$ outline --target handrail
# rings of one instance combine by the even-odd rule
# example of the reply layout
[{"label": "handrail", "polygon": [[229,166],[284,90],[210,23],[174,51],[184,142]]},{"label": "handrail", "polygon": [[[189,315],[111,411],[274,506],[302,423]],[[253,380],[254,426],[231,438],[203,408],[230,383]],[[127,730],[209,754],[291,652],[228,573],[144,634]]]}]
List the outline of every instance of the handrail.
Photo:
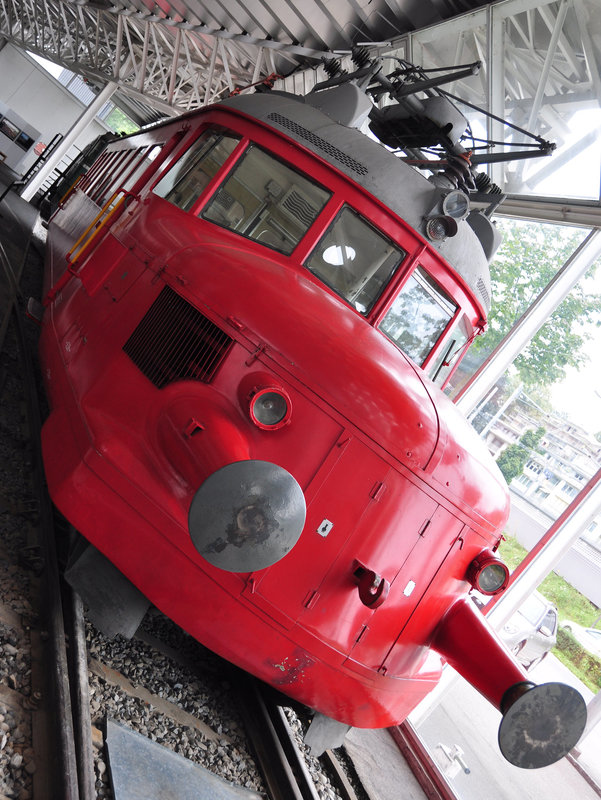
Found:
[{"label": "handrail", "polygon": [[[66,254],[66,258],[69,263],[73,265],[78,260],[82,253],[94,240],[125,202],[128,197],[135,197],[130,192],[121,188],[116,190],[72,247]],[[119,194],[124,194],[115,204],[111,209],[111,205]]]},{"label": "handrail", "polygon": [[[79,274],[77,263],[81,256],[97,238],[109,222],[113,220],[117,212],[122,210],[128,200],[137,196],[126,190],[122,188],[116,190],[71,248],[66,254],[67,267],[49,291],[43,301],[43,307],[49,306],[71,278]],[[111,208],[111,205],[119,194],[123,195]]]},{"label": "handrail", "polygon": [[58,208],[62,208],[62,207],[68,198],[76,189],[83,178],[85,173],[81,173],[76,179],[72,185],[71,185],[60,199],[58,204]]}]

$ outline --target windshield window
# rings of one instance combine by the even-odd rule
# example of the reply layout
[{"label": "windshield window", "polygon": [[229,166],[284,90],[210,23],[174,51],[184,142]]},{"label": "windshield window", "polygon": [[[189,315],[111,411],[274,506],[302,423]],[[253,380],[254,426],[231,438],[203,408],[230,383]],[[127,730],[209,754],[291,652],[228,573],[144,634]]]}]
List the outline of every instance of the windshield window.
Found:
[{"label": "windshield window", "polygon": [[362,313],[367,313],[372,307],[392,275],[406,254],[403,250],[375,229],[355,211],[348,207],[344,207],[322,238],[306,263],[307,267],[344,299]]},{"label": "windshield window", "polygon": [[185,211],[190,210],[202,192],[235,148],[239,141],[239,137],[214,131],[208,131],[199,137],[195,143],[161,179],[152,191]]},{"label": "windshield window", "polygon": [[202,212],[202,217],[285,254],[290,254],[330,198],[330,193],[252,144]]},{"label": "windshield window", "polygon": [[380,324],[380,329],[414,361],[421,367],[457,310],[457,306],[445,292],[422,267],[418,266],[404,285],[400,293]]},{"label": "windshield window", "polygon": [[550,633],[555,633],[556,626],[557,620],[557,613],[551,609],[546,614],[539,628],[547,628],[552,632]]}]

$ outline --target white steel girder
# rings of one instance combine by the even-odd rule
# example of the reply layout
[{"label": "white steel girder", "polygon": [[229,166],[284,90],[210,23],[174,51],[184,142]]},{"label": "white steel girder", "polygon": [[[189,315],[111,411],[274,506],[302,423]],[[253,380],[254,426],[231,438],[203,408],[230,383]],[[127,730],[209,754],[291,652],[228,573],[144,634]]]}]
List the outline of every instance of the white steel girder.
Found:
[{"label": "white steel girder", "polygon": [[16,46],[56,62],[96,83],[115,82],[119,88],[168,113],[179,113],[216,100],[223,94],[267,76],[273,67],[273,59],[264,58],[265,51],[289,57],[293,66],[299,58],[319,59],[324,53],[310,48],[230,32],[188,22],[181,15],[167,16],[120,3],[102,3],[91,0],[0,0],[0,35]]},{"label": "white steel girder", "polygon": [[[122,90],[165,112],[180,113],[218,99],[225,94],[258,81],[275,72],[274,55],[292,68],[330,54],[325,45],[323,50],[303,46],[294,40],[295,23],[302,15],[302,8],[285,1],[276,26],[287,42],[272,38],[261,14],[267,13],[265,4],[241,4],[255,35],[245,32],[242,22],[229,28],[192,21],[200,19],[203,5],[194,2],[150,4],[140,0],[0,0],[0,35],[12,43],[58,63],[101,86],[111,79]],[[598,104],[601,97],[600,54],[590,24],[591,0],[506,0],[392,41],[390,49],[406,48],[408,58],[424,66],[440,66],[481,58],[485,63],[480,78],[461,82],[460,94],[468,101],[484,106],[499,116],[517,117],[522,127],[535,127],[539,134],[562,143],[569,132],[565,121],[574,111],[570,99]],[[320,11],[311,21],[303,20],[307,36],[314,42],[325,43],[335,26],[340,37],[342,20],[335,20],[337,5],[318,3]],[[348,45],[366,30],[368,18],[355,2],[356,20],[344,23]],[[512,181],[509,190],[519,192],[524,165],[504,176]],[[400,26],[402,2],[389,0],[390,16],[398,15]],[[489,135],[498,140],[499,127],[493,120],[489,125]],[[491,176],[500,183],[500,167],[496,166]],[[272,19],[280,7],[276,3],[272,10]]]},{"label": "white steel girder", "polygon": [[[575,113],[584,108],[601,109],[601,79],[600,75],[599,20],[593,0],[506,0],[488,7],[409,35],[411,60],[425,67],[438,67],[480,59],[484,62],[480,76],[462,81],[459,87],[451,90],[466,100],[568,149],[568,156],[577,154],[590,146],[590,131],[583,131],[582,140],[574,142],[570,122]],[[510,193],[531,192],[553,166],[544,162],[526,161],[504,168],[496,164],[490,171],[491,177]],[[489,123],[488,136],[497,141],[524,141],[518,132],[503,136],[499,126],[493,119]],[[558,155],[551,159],[558,165]]]}]

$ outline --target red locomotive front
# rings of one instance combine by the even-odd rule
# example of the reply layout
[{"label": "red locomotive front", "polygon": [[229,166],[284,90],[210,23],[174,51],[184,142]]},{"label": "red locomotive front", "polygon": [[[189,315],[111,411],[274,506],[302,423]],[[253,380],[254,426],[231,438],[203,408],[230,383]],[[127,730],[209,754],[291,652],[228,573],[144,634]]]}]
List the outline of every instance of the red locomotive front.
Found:
[{"label": "red locomotive front", "polygon": [[[494,555],[509,509],[506,484],[480,441],[441,390],[473,338],[485,325],[489,288],[487,259],[473,224],[452,221],[440,210],[448,195],[380,146],[307,102],[277,94],[243,96],[111,144],[60,208],[50,225],[47,308],[42,335],[42,360],[52,410],[43,432],[48,483],[54,502],[84,535],[159,608],[205,645],[310,707],[351,726],[380,727],[400,722],[439,680],[442,654],[500,708],[528,695],[532,686],[464,598],[473,585],[492,594],[506,587],[508,572]],[[480,643],[470,651],[461,640],[474,635]]]}]

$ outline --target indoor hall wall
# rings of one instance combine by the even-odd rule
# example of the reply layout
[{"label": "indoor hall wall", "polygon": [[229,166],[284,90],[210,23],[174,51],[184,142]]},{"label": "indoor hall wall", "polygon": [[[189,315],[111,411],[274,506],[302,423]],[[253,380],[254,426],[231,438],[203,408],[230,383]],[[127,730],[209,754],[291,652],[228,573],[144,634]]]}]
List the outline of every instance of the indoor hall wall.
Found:
[{"label": "indoor hall wall", "polygon": [[[84,105],[35,61],[24,52],[7,43],[0,51],[0,100],[13,110],[41,133],[38,141],[48,144],[57,133],[66,134],[85,109]],[[76,141],[74,146],[80,150],[90,141],[109,129],[96,120],[81,135]],[[19,169],[24,173],[37,158],[32,148],[21,163]]]}]

